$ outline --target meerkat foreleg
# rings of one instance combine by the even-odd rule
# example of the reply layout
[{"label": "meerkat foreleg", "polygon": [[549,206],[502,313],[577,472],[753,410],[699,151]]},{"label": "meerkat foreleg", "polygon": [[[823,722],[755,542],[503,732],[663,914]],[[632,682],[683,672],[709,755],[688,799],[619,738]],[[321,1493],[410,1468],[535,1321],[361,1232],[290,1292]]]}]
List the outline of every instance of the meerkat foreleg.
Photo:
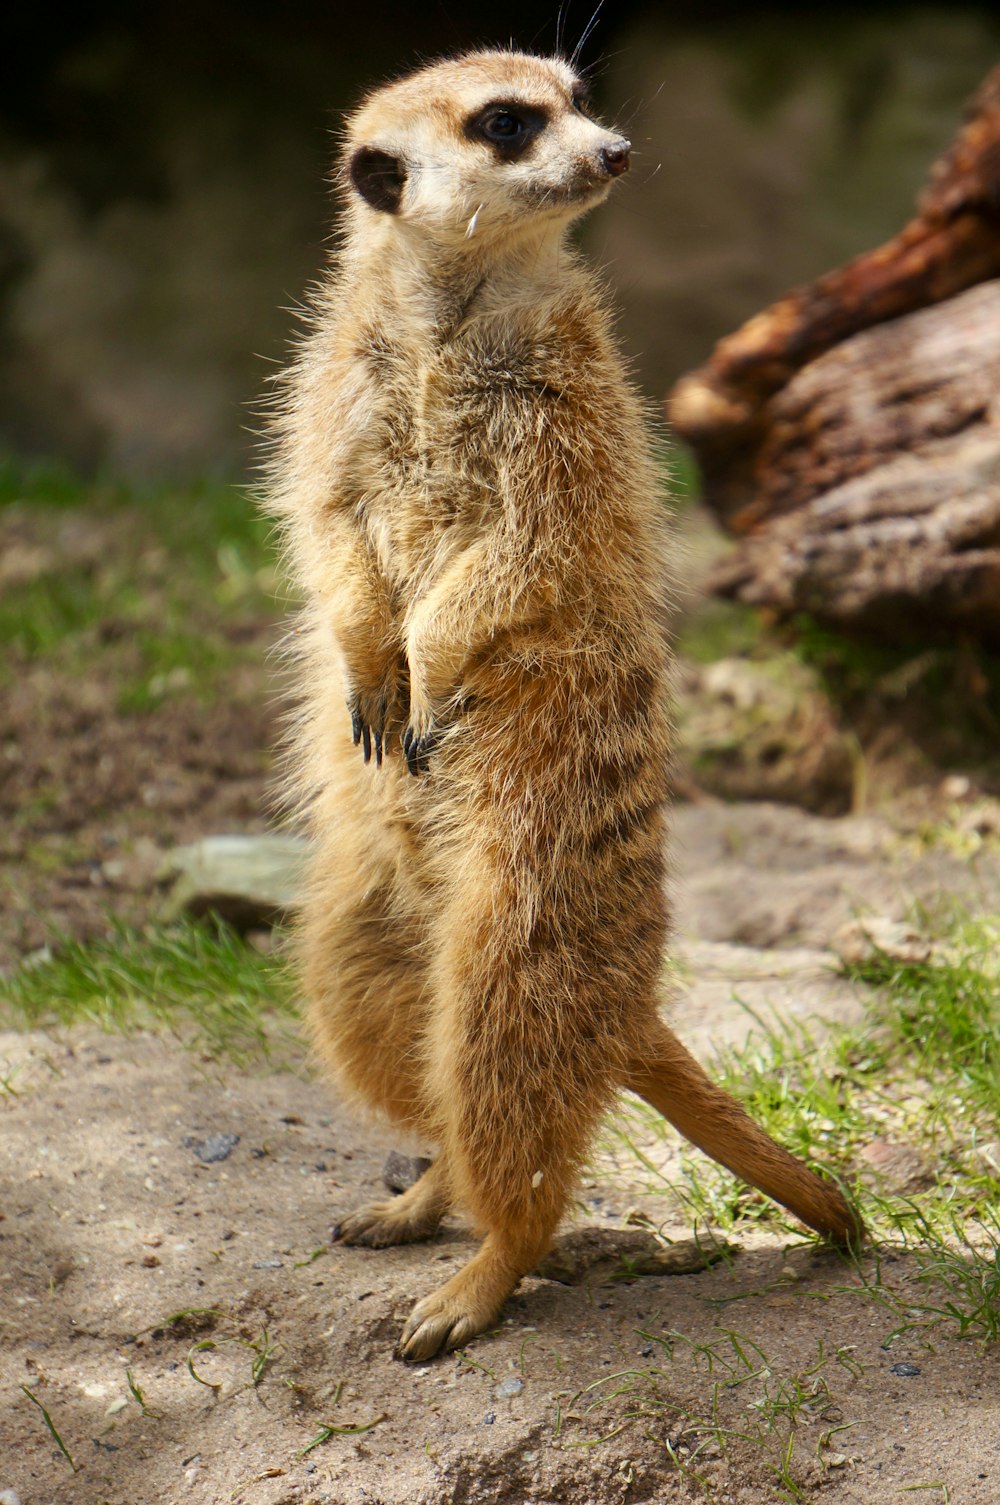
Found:
[{"label": "meerkat foreleg", "polygon": [[411,773],[421,773],[435,745],[440,721],[460,689],[464,667],[511,628],[526,629],[539,621],[550,603],[551,592],[540,560],[524,561],[492,546],[490,540],[483,540],[461,552],[431,588],[416,603],[405,626],[406,659],[409,672],[409,723],[403,741]]},{"label": "meerkat foreleg", "polygon": [[753,1121],[740,1104],[713,1081],[675,1035],[664,1025],[655,1025],[645,1057],[632,1065],[623,1083],[657,1109],[692,1143],[744,1180],[782,1204],[813,1229],[836,1242],[850,1246],[859,1242],[864,1225],[836,1186],[823,1179],[775,1141]]},{"label": "meerkat foreleg", "polygon": [[345,693],[355,746],[361,744],[365,763],[373,756],[380,766],[385,742],[391,734],[402,730],[407,698],[401,639],[387,588],[370,545],[358,527],[347,517],[338,517],[339,527],[328,526],[327,552],[332,556],[328,569],[334,584],[324,595],[318,607],[321,620],[329,626],[339,646],[346,671]]}]

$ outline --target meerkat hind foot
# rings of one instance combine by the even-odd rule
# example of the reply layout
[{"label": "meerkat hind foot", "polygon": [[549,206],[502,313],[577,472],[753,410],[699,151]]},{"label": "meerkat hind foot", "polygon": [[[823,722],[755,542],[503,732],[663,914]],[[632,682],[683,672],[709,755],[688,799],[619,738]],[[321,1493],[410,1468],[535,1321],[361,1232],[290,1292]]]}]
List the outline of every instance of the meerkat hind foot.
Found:
[{"label": "meerkat hind foot", "polygon": [[411,1362],[429,1359],[452,1348],[457,1348],[493,1324],[500,1310],[517,1282],[507,1280],[501,1285],[491,1285],[478,1281],[474,1273],[470,1277],[471,1263],[414,1306],[399,1338],[398,1356]]},{"label": "meerkat hind foot", "polygon": [[409,1361],[421,1361],[462,1345],[494,1324],[505,1301],[516,1285],[519,1277],[511,1272],[510,1265],[500,1261],[484,1245],[470,1262],[440,1288],[417,1303],[403,1329],[397,1349],[398,1356]]},{"label": "meerkat hind foot", "polygon": [[433,1236],[441,1222],[441,1212],[409,1208],[400,1205],[405,1200],[401,1197],[367,1204],[348,1214],[335,1226],[332,1241],[348,1245],[381,1248],[425,1240]]},{"label": "meerkat hind foot", "polygon": [[418,1181],[400,1196],[368,1204],[345,1216],[334,1230],[333,1241],[373,1248],[380,1248],[425,1240],[436,1232],[450,1204],[443,1168],[436,1162]]}]

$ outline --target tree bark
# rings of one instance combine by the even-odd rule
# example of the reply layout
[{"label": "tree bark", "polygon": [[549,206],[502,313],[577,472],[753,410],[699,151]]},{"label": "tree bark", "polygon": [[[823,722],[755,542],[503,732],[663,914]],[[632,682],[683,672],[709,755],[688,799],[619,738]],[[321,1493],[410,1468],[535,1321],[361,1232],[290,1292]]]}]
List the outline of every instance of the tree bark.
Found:
[{"label": "tree bark", "polygon": [[852,627],[889,631],[961,630],[981,637],[1000,639],[1000,279],[1000,236],[1000,72],[993,70],[970,106],[967,123],[949,152],[935,165],[915,217],[893,240],[781,299],[718,345],[706,367],[681,379],[667,401],[674,429],[691,444],[702,468],[706,502],[741,545],[718,569],[712,585],[721,593],[786,614],[802,609]]}]

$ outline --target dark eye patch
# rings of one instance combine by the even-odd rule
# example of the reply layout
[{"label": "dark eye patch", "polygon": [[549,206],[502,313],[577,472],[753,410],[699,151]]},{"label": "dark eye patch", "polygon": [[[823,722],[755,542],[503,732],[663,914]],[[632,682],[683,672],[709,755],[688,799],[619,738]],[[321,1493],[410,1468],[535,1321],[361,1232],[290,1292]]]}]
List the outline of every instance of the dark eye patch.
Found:
[{"label": "dark eye patch", "polygon": [[516,160],[528,149],[550,120],[546,109],[517,102],[499,100],[490,103],[480,109],[465,122],[464,132],[469,139],[483,141],[490,145],[502,161]]}]

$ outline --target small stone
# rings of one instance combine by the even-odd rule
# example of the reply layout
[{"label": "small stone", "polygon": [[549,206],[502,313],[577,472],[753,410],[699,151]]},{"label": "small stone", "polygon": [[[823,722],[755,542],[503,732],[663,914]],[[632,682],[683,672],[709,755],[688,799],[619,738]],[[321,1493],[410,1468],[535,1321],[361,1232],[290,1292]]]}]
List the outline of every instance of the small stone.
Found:
[{"label": "small stone", "polygon": [[426,1171],[430,1169],[432,1163],[429,1158],[407,1156],[397,1151],[390,1151],[384,1163],[382,1173],[383,1182],[389,1190],[399,1193],[406,1191],[415,1184]]},{"label": "small stone", "polygon": [[483,1418],[483,1425],[491,1425],[495,1424],[496,1418],[495,1412],[490,1411],[485,1414]]},{"label": "small stone", "polygon": [[520,1394],[524,1389],[524,1381],[518,1378],[512,1377],[500,1381],[495,1390],[495,1394],[498,1399],[512,1398]]},{"label": "small stone", "polygon": [[925,1164],[919,1151],[911,1145],[897,1143],[879,1136],[863,1147],[859,1154],[869,1178],[882,1189],[900,1195],[924,1189],[933,1181],[933,1174]]},{"label": "small stone", "polygon": [[256,1262],[251,1266],[255,1270],[278,1269],[283,1267],[283,1260],[276,1258],[272,1258]]},{"label": "small stone", "polygon": [[13,1489],[2,1489],[0,1492],[0,1505],[21,1505],[20,1497]]},{"label": "small stone", "polygon": [[919,964],[929,960],[933,951],[932,943],[911,926],[888,917],[872,917],[851,921],[841,927],[833,937],[833,948],[846,965],[862,965],[884,957],[905,964]]},{"label": "small stone", "polygon": [[127,1399],[123,1397],[119,1397],[110,1404],[106,1409],[105,1414],[109,1416],[115,1415],[125,1409],[128,1403]]},{"label": "small stone", "polygon": [[841,1468],[846,1466],[849,1461],[847,1455],[840,1453],[833,1453],[824,1455],[823,1461],[828,1468]]},{"label": "small stone", "polygon": [[895,1375],[902,1377],[915,1377],[921,1375],[921,1370],[919,1366],[909,1362],[899,1362],[890,1366],[890,1372]]},{"label": "small stone", "polygon": [[240,1141],[240,1135],[221,1133],[207,1135],[204,1139],[196,1139],[192,1136],[187,1136],[183,1141],[184,1147],[192,1149],[197,1158],[203,1163],[210,1164],[225,1161]]},{"label": "small stone", "polygon": [[143,1256],[141,1264],[146,1268],[157,1268],[160,1264],[160,1259],[154,1254],[150,1253]]}]

